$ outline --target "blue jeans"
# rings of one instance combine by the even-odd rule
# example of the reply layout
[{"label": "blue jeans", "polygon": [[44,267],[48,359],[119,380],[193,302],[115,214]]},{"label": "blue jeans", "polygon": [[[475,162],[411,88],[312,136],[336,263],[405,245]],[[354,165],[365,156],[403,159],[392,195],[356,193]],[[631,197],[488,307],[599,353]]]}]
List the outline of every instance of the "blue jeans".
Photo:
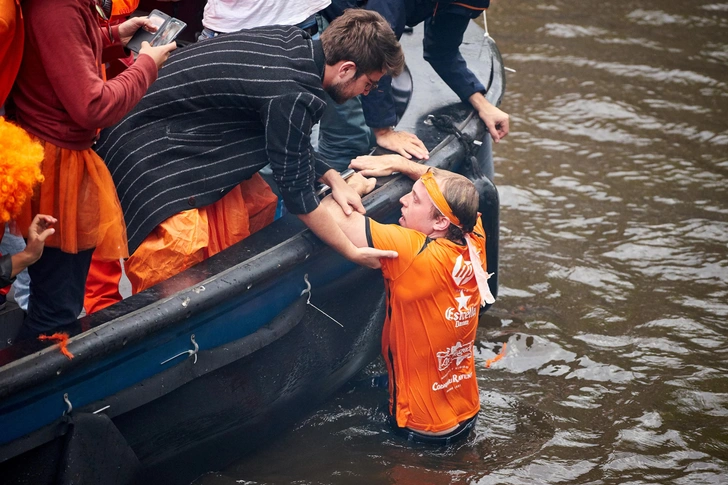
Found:
[{"label": "blue jeans", "polygon": [[220,33],[207,28],[203,28],[203,29],[197,39],[197,43],[198,42],[216,37],[222,34]]},{"label": "blue jeans", "polygon": [[[29,295],[29,289],[30,279],[27,269],[16,275],[16,280],[13,284],[14,296],[15,301],[23,310],[27,311]],[[0,245],[0,254],[14,254],[24,251],[26,244],[22,237],[11,234],[6,223],[3,228],[5,232]]]},{"label": "blue jeans", "polygon": [[466,438],[475,426],[478,417],[478,413],[474,416],[464,421],[453,431],[444,435],[435,436],[423,434],[407,428],[402,428],[397,426],[395,418],[390,415],[389,422],[396,434],[404,438],[409,442],[441,446],[446,446],[460,441]]},{"label": "blue jeans", "polygon": [[27,315],[24,322],[24,328],[29,336],[51,331],[58,327],[74,323],[83,309],[85,285],[94,248],[80,251],[76,254],[64,253],[60,249],[46,246],[40,259],[28,268],[31,279],[30,291],[31,295]]}]

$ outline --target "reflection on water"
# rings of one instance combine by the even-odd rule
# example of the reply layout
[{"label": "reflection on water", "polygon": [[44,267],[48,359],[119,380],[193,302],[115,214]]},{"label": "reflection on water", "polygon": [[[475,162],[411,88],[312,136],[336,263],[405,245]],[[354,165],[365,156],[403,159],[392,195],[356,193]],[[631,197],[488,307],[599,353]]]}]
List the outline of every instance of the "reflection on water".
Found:
[{"label": "reflection on water", "polygon": [[[501,198],[501,288],[498,302],[481,320],[477,343],[482,409],[475,434],[468,442],[446,450],[408,447],[390,434],[384,423],[385,390],[359,387],[343,392],[281,440],[223,472],[202,477],[198,484],[267,483],[427,483],[524,484],[547,483],[634,484],[728,484],[728,159],[728,2],[556,0],[547,4],[516,0],[494,3],[489,12],[489,30],[498,43],[507,66],[518,71],[509,77],[503,108],[512,115],[512,134],[495,148],[497,181]],[[484,364],[505,340],[509,343],[507,356],[486,370]],[[383,371],[380,361],[367,370],[368,375]]]}]

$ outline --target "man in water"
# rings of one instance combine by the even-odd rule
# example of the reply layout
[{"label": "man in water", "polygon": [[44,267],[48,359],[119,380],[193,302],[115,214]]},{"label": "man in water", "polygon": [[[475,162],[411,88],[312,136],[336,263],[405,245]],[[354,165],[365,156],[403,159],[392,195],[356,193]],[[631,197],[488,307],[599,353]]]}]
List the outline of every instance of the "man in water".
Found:
[{"label": "man in water", "polygon": [[[383,75],[401,73],[404,63],[402,50],[389,24],[376,12],[351,10],[332,23],[320,40],[313,40],[305,31],[291,26],[263,27],[226,35],[188,46],[170,59],[151,90],[128,116],[101,136],[96,148],[112,172],[127,225],[131,257],[126,268],[135,292],[183,270],[212,240],[223,241],[218,250],[236,242],[261,225],[254,220],[260,212],[271,219],[276,199],[256,172],[270,162],[274,178],[288,211],[298,216],[316,235],[348,259],[362,265],[377,267],[384,252],[354,246],[320,205],[313,187],[317,179],[332,187],[333,196],[346,212],[364,211],[360,198],[313,150],[310,142],[311,130],[324,113],[324,92],[340,103],[360,94],[366,94]],[[231,226],[244,226],[232,236],[224,231]]]},{"label": "man in water", "polygon": [[[416,180],[410,193],[400,199],[402,215],[398,225],[382,225],[358,213],[346,215],[334,201],[327,199],[322,203],[356,246],[398,251],[398,258],[381,261],[387,296],[387,310],[382,339],[382,352],[389,373],[390,417],[395,431],[412,441],[446,444],[465,438],[473,428],[480,408],[473,352],[480,306],[494,301],[487,283],[484,230],[478,212],[478,194],[472,182],[461,175],[415,163],[400,156],[360,157],[352,162],[352,168],[361,169],[362,175],[383,176],[398,171]],[[362,192],[370,191],[374,183],[372,179],[352,182]]]}]

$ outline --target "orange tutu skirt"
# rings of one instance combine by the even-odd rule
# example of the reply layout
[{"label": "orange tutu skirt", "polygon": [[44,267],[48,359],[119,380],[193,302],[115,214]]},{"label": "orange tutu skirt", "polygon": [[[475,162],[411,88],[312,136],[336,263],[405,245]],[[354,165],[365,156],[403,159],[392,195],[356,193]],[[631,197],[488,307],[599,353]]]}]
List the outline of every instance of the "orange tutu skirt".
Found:
[{"label": "orange tutu skirt", "polygon": [[257,172],[252,178],[241,183],[218,201],[202,208],[183,211],[163,221],[141,244],[125,263],[125,270],[132,287],[132,292],[137,293],[171,277],[227,248],[273,222],[277,203],[277,198],[263,178]]},{"label": "orange tutu skirt", "polygon": [[44,147],[44,158],[41,168],[45,180],[35,191],[32,198],[26,203],[17,219],[18,226],[24,237],[28,237],[28,228],[35,214],[46,214],[56,218],[55,233],[46,240],[46,246],[57,248],[64,252],[75,254],[80,251],[95,248],[95,256],[106,261],[117,260],[128,256],[126,228],[121,207],[111,175],[103,161],[91,148],[84,150],[74,150],[58,147],[46,141],[38,140]]}]

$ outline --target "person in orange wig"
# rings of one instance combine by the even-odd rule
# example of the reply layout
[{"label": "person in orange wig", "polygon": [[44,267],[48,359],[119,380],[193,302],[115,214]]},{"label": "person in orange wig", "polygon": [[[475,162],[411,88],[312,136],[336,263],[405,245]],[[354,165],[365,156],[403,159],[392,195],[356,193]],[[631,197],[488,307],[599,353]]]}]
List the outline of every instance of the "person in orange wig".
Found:
[{"label": "person in orange wig", "polygon": [[[40,144],[33,142],[28,134],[20,128],[0,117],[0,226],[17,216],[25,202],[32,194],[33,190],[43,179],[40,169],[40,164],[43,158],[43,150]],[[36,215],[29,228],[28,243],[24,251],[13,255],[0,256],[0,288],[11,284],[18,273],[38,260],[42,254],[45,240],[56,231],[51,226],[56,222],[55,218],[45,215]],[[0,239],[4,236],[0,232]]]}]

